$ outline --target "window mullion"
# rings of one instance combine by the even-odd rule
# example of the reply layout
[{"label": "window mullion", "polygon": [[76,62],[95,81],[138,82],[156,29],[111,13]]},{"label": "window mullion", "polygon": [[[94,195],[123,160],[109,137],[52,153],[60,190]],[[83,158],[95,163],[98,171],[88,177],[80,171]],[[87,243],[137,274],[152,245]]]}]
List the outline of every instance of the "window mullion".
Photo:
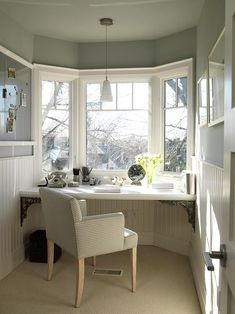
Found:
[{"label": "window mullion", "polygon": [[175,106],[177,109],[178,105],[178,78],[176,78],[176,106]]}]

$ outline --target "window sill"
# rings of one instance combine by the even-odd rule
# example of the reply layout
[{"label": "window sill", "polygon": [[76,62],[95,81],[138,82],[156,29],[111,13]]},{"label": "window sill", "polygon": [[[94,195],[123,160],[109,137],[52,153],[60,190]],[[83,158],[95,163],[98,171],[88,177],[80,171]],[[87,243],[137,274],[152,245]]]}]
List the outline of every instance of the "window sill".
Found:
[{"label": "window sill", "polygon": [[35,146],[36,144],[36,142],[34,141],[0,141],[0,146],[6,146],[4,147],[9,146]]}]

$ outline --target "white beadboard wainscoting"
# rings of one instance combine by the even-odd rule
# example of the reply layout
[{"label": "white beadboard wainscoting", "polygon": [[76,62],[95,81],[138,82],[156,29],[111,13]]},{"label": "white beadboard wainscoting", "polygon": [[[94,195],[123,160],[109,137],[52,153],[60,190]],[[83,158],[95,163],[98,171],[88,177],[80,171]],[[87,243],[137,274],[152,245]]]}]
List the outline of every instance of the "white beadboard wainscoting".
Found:
[{"label": "white beadboard wainscoting", "polygon": [[205,266],[202,253],[209,250],[219,251],[220,239],[220,235],[219,230],[221,230],[222,222],[222,218],[221,214],[223,206],[222,198],[223,196],[223,168],[208,163],[200,160],[195,159],[195,171],[197,174],[197,201],[196,224],[196,231],[192,237],[192,245],[190,248],[190,260],[196,286],[200,302],[204,313],[219,313],[218,307],[219,303],[220,285],[220,271],[219,260],[212,259],[216,270],[213,272],[208,271]]},{"label": "white beadboard wainscoting", "polygon": [[30,188],[33,184],[33,156],[25,156],[27,157],[4,158],[0,158],[0,280],[9,273],[24,260],[23,230],[20,226],[20,207],[19,190],[23,188]]},{"label": "white beadboard wainscoting", "polygon": [[[1,243],[0,280],[24,260],[24,250],[28,245],[28,236],[33,230],[45,228],[40,204],[35,204],[30,206],[27,212],[27,217],[23,223],[23,227],[20,227],[20,209],[19,190],[24,190],[33,187],[33,157],[17,157],[19,158],[0,159],[1,179],[0,183],[1,195],[0,203],[1,205],[0,214],[1,220],[0,239]],[[181,254],[188,255],[192,231],[192,226],[188,222],[188,215],[183,207],[161,203],[160,201],[146,200],[100,200],[88,199],[88,214],[90,215],[121,211],[125,214],[126,227],[131,229],[137,232],[139,236],[139,244],[150,245],[155,245]]]},{"label": "white beadboard wainscoting", "polygon": [[162,203],[159,201],[147,201],[115,200],[88,200],[88,213],[93,215],[96,214],[101,214],[109,212],[113,212],[122,211],[125,216],[125,221],[126,227],[131,229],[137,232],[139,237],[139,244],[150,245],[155,245],[181,254],[188,255],[189,251],[189,245],[191,240],[192,226],[188,222],[188,217],[186,211],[180,206],[171,205]]},{"label": "white beadboard wainscoting", "polygon": [[[137,232],[139,239],[138,243],[142,245],[153,245],[184,255],[189,255],[189,249],[193,230],[191,225],[188,221],[188,216],[185,209],[179,206],[164,204],[159,201],[145,200],[103,200],[87,199],[88,215],[95,215],[121,211],[125,217],[125,226]],[[24,234],[27,235],[31,231],[37,229],[44,228],[43,218],[41,215],[41,204],[34,204],[28,209],[27,216],[23,224]],[[25,243],[27,246],[27,237]]]}]

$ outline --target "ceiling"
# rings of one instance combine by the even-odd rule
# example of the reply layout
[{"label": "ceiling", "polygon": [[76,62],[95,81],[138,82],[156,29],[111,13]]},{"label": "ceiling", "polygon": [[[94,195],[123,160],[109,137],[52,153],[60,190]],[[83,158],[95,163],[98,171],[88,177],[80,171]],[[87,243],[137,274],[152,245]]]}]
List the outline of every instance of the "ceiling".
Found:
[{"label": "ceiling", "polygon": [[76,42],[97,42],[104,41],[105,37],[105,27],[99,24],[99,19],[105,17],[113,18],[114,24],[108,28],[108,41],[122,41],[143,40],[156,39],[193,27],[197,25],[204,2],[204,0],[98,0],[0,0],[0,10],[22,26],[25,29],[34,34],[65,40]]}]

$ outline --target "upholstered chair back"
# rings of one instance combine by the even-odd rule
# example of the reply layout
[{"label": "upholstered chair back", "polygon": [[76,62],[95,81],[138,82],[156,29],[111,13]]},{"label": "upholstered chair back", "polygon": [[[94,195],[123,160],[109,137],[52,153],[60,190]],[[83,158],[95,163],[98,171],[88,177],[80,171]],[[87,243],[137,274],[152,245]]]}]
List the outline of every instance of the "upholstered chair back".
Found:
[{"label": "upholstered chair back", "polygon": [[69,253],[76,257],[77,257],[78,250],[76,241],[75,224],[82,220],[82,214],[79,203],[84,201],[77,200],[71,196],[65,194],[59,193],[53,189],[45,188],[40,188],[40,194],[42,201],[42,209],[46,224],[46,233],[47,239],[54,242],[63,248]]}]

